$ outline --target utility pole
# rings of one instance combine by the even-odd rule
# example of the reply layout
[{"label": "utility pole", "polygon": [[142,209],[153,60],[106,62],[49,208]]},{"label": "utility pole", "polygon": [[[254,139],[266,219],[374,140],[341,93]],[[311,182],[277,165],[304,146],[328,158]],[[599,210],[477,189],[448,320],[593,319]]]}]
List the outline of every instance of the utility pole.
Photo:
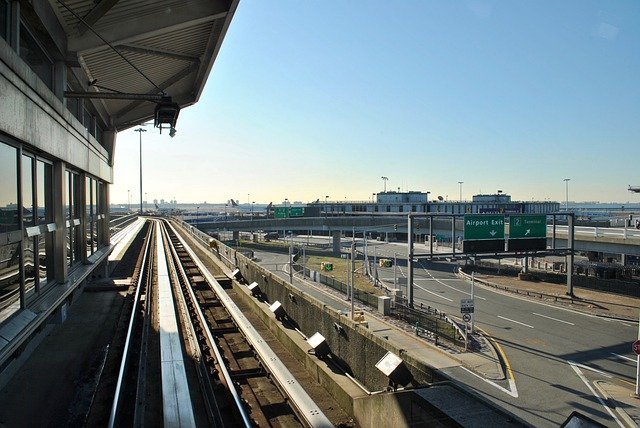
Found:
[{"label": "utility pole", "polygon": [[565,210],[568,211],[568,183],[570,180],[570,178],[566,178],[562,180],[565,181],[566,189],[566,203]]},{"label": "utility pole", "polygon": [[462,199],[462,184],[465,182],[461,181],[458,181],[460,191],[459,200],[461,203]]}]

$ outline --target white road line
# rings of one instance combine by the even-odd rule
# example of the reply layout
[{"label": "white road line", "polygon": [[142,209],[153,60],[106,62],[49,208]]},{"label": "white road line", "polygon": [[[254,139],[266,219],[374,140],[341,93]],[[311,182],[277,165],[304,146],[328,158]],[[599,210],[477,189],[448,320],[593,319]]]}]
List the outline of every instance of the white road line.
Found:
[{"label": "white road line", "polygon": [[530,325],[514,320],[504,317],[498,315],[497,317],[502,319],[505,320],[518,324],[528,327],[533,329],[534,327]]},{"label": "white road line", "polygon": [[[453,290],[470,296],[472,294],[469,292],[463,291],[451,286],[444,283],[443,281],[460,281],[460,279],[458,278],[444,279],[438,279],[434,277],[430,271],[423,267],[420,267],[432,278],[416,278],[413,280],[434,280],[444,286],[449,288]],[[478,296],[474,296],[474,298],[481,300],[486,300],[486,298]]]},{"label": "white road line", "polygon": [[636,362],[638,360],[635,358],[633,358],[618,354],[614,353],[611,354],[622,359],[624,359],[632,362]]},{"label": "white road line", "polygon": [[578,367],[574,363],[567,361],[572,368],[583,382],[589,389],[592,393],[598,400],[600,403],[614,419],[620,427],[624,428],[625,426],[617,417],[611,409],[607,405],[590,384],[584,375]]},{"label": "white road line", "polygon": [[453,300],[446,297],[442,296],[439,294],[426,289],[418,285],[419,284],[414,283],[414,287],[418,288],[428,293],[450,302],[453,302]]},{"label": "white road line", "polygon": [[620,323],[623,325],[629,327],[635,327],[635,326],[628,324],[627,324],[623,322]]},{"label": "white road line", "polygon": [[598,369],[593,368],[589,366],[569,360],[566,362],[573,366],[579,367],[599,374],[604,376],[608,378],[612,378],[613,376],[609,374]]},{"label": "white road line", "polygon": [[575,324],[570,322],[559,319],[544,315],[536,313],[533,313],[533,315],[534,315],[552,320],[564,323],[570,325],[575,326]]},{"label": "white road line", "polygon": [[490,380],[484,378],[472,371],[463,366],[459,367],[476,377],[504,392],[513,397],[518,399],[518,393],[515,382],[512,378],[508,378],[510,389],[507,389],[497,384]]}]

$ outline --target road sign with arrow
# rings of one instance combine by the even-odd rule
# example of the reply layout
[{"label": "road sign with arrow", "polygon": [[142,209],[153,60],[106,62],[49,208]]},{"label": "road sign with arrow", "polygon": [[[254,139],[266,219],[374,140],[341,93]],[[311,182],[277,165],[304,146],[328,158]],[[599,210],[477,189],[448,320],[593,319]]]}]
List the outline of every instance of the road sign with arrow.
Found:
[{"label": "road sign with arrow", "polygon": [[503,252],[505,249],[504,235],[505,221],[504,215],[498,215],[474,214],[474,215],[464,215],[464,231],[463,252],[467,253],[490,252]]},{"label": "road sign with arrow", "polygon": [[509,251],[543,250],[546,249],[546,238],[547,232],[546,215],[510,215],[509,222],[509,234],[508,247]]}]

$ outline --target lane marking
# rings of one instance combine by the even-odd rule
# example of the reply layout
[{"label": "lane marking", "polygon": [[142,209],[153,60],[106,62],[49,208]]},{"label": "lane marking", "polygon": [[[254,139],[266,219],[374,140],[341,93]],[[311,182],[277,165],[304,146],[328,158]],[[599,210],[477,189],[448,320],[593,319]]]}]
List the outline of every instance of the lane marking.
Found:
[{"label": "lane marking", "polygon": [[594,372],[604,376],[608,378],[612,378],[613,376],[605,372],[583,364],[575,362],[571,360],[567,360],[567,364],[568,363],[573,366],[580,367],[580,368]]},{"label": "lane marking", "polygon": [[623,325],[629,327],[635,327],[635,326],[627,324],[623,322],[620,323]]},{"label": "lane marking", "polygon": [[638,360],[635,358],[633,358],[618,354],[614,353],[610,353],[613,355],[622,359],[624,359],[632,362],[636,362]]},{"label": "lane marking", "polygon": [[509,385],[509,390],[488,379],[483,378],[477,374],[466,368],[461,366],[461,368],[489,384],[506,393],[514,398],[518,398],[518,393],[515,381],[515,377],[512,369],[504,351],[498,342],[492,337],[479,327],[475,327],[481,331],[494,346],[497,351],[500,355],[504,363],[507,370],[508,381]]},{"label": "lane marking", "polygon": [[555,318],[541,314],[535,313],[532,314],[534,315],[552,320],[564,323],[570,325],[575,326],[575,324],[567,321]]},{"label": "lane marking", "polygon": [[[420,264],[420,268],[424,270],[431,278],[417,278],[414,280],[434,280],[444,286],[449,288],[453,290],[470,296],[472,294],[469,292],[467,292],[446,284],[442,281],[461,281],[459,278],[441,279],[434,278],[432,273],[427,269]],[[487,299],[476,295],[473,299],[485,300]]]},{"label": "lane marking", "polygon": [[[453,302],[453,300],[446,297],[442,296],[439,294],[426,289],[420,286],[414,281],[413,286],[428,293],[433,295],[450,302]],[[401,269],[400,268],[400,272],[406,279],[406,274],[405,276]]]},{"label": "lane marking", "polygon": [[467,368],[463,366],[459,367],[474,376],[493,386],[503,392],[515,398],[518,398],[518,394],[514,380],[510,378],[508,380],[510,389],[505,388],[488,379],[482,377],[476,373]]},{"label": "lane marking", "polygon": [[443,299],[449,301],[449,302],[453,302],[453,300],[446,297],[442,296],[437,293],[433,292],[422,287],[415,283],[414,282],[414,287],[418,288],[426,292]]},{"label": "lane marking", "polygon": [[504,317],[498,315],[497,317],[502,319],[505,320],[518,324],[528,327],[532,329],[535,328],[532,326],[527,324],[511,319]]},{"label": "lane marking", "polygon": [[583,382],[589,389],[592,393],[598,400],[600,403],[614,419],[620,427],[624,428],[625,426],[617,417],[613,412],[607,405],[590,384],[580,369],[573,362],[567,361],[572,368]]}]

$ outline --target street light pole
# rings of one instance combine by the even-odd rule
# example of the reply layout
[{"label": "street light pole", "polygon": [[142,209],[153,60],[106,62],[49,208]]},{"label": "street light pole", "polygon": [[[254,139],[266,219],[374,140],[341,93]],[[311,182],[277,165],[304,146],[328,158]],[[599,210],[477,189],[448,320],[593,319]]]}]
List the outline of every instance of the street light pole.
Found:
[{"label": "street light pole", "polygon": [[461,181],[458,181],[460,192],[459,200],[461,203],[462,199],[462,184],[465,182]]},{"label": "street light pole", "polygon": [[382,176],[381,178],[383,181],[384,191],[386,194],[386,182],[388,181],[388,177]]},{"label": "street light pole", "polygon": [[143,201],[142,194],[143,196],[142,183],[142,133],[147,131],[141,127],[134,130],[134,131],[139,133],[139,151],[140,149],[139,164],[140,186],[140,213],[142,216],[143,210]]},{"label": "street light pole", "polygon": [[327,207],[327,201],[329,196],[327,194],[325,197],[325,218],[329,217],[328,216]]},{"label": "street light pole", "polygon": [[568,183],[570,180],[570,178],[566,178],[562,180],[565,181],[566,189],[566,203],[565,210],[568,211]]}]

